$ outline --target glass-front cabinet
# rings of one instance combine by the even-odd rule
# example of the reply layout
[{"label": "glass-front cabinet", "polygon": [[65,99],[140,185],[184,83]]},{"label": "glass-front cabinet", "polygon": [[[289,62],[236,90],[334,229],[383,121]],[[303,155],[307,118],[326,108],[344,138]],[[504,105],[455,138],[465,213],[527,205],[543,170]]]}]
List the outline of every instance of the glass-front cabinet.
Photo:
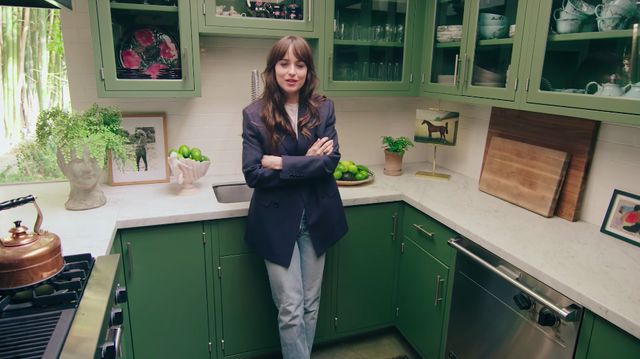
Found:
[{"label": "glass-front cabinet", "polygon": [[523,42],[525,15],[527,2],[523,0],[438,0],[429,2],[426,9],[425,48],[425,66],[422,80],[423,92],[473,96],[514,101],[518,83],[518,69],[520,62],[520,53]]},{"label": "glass-front cabinet", "polygon": [[193,96],[199,93],[196,67],[200,64],[197,58],[198,40],[197,28],[192,32],[191,2],[187,0],[90,0],[90,10],[97,15],[92,17],[92,31],[98,34],[99,41],[94,46],[98,68],[98,91],[101,96],[150,96]]},{"label": "glass-front cabinet", "polygon": [[326,90],[399,91],[409,90],[411,75],[411,46],[413,39],[413,23],[415,0],[328,0],[327,5],[327,14],[325,28],[325,34],[328,57],[325,66],[323,82]]},{"label": "glass-front cabinet", "polygon": [[[277,36],[292,32],[299,33],[303,36],[310,36],[314,29],[316,15],[324,1],[318,0],[265,0],[261,1],[247,0],[201,0],[202,4],[202,16],[201,31],[205,33],[216,33]],[[265,33],[255,31],[264,29]]]},{"label": "glass-front cabinet", "polygon": [[530,87],[527,96],[527,102],[577,108],[608,111],[631,114],[640,114],[640,71],[639,34],[640,4],[633,0],[544,0],[540,6],[532,61]]}]

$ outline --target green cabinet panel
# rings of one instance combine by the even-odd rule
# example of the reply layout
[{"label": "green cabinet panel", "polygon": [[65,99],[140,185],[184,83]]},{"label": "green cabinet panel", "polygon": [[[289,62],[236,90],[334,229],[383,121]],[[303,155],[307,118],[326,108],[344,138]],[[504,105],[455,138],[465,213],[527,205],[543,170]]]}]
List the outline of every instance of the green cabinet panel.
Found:
[{"label": "green cabinet panel", "polygon": [[449,239],[455,237],[456,233],[411,206],[405,206],[403,224],[403,235],[413,240],[418,245],[444,264],[451,265],[455,252],[447,243]]},{"label": "green cabinet panel", "polygon": [[94,44],[94,55],[98,93],[99,97],[188,97],[199,96],[200,90],[199,67],[199,41],[195,18],[195,2],[188,0],[177,0],[175,5],[162,5],[134,4],[124,1],[89,0],[91,27]]},{"label": "green cabinet panel", "polygon": [[584,317],[578,340],[578,346],[576,352],[575,359],[597,359],[602,358],[633,359],[640,358],[640,339],[635,337],[602,318],[589,311],[586,311]]},{"label": "green cabinet panel", "polygon": [[440,353],[447,298],[446,294],[449,269],[409,238],[405,238],[402,247],[402,254],[399,261],[398,282],[398,315],[397,326],[405,337],[424,358],[438,358]]},{"label": "green cabinet panel", "polygon": [[[131,335],[128,302],[117,304],[122,309],[123,315],[123,330],[120,345],[121,359],[134,359],[133,353],[132,340]],[[123,260],[123,253],[120,238],[120,234],[116,234],[110,254],[121,254],[119,266],[119,270],[116,285],[118,287],[126,287],[125,270]]]},{"label": "green cabinet panel", "polygon": [[378,326],[391,325],[395,318],[394,288],[395,284],[398,239],[395,234],[400,206],[396,204],[382,204],[347,208],[346,211],[349,228],[347,235],[338,242],[336,249],[337,271],[335,316],[337,333],[347,333]]},{"label": "green cabinet panel", "polygon": [[181,224],[130,229],[121,230],[121,239],[126,286],[128,291],[129,323],[135,357],[140,358],[206,358],[210,357],[209,346],[210,340],[208,322],[207,285],[205,270],[205,248],[202,223],[187,223]]},{"label": "green cabinet panel", "polygon": [[293,33],[306,37],[316,37],[320,32],[323,7],[323,2],[318,0],[299,0],[267,1],[263,2],[240,0],[198,0],[199,6],[199,31],[204,34],[239,35],[266,37],[278,37]]},{"label": "green cabinet panel", "polygon": [[247,246],[244,240],[246,221],[246,217],[237,218],[224,219],[217,222],[218,233],[217,236],[217,244],[219,247],[219,255],[222,256],[247,253],[252,252]]}]

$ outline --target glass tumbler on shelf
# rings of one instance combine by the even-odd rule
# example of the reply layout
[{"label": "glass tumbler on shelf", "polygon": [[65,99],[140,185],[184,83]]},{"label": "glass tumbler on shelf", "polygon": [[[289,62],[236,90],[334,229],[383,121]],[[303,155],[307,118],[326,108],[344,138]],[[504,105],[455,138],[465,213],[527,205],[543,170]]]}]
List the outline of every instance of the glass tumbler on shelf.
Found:
[{"label": "glass tumbler on shelf", "polygon": [[393,25],[389,24],[385,24],[384,27],[384,41],[387,42],[391,42],[395,41],[396,36],[395,33],[395,28]]},{"label": "glass tumbler on shelf", "polygon": [[361,63],[360,80],[363,81],[367,81],[369,78],[369,72],[370,74],[369,66],[369,62],[365,61]]},{"label": "glass tumbler on shelf", "polygon": [[394,65],[393,72],[393,80],[396,81],[400,81],[402,80],[401,76],[402,77],[400,64],[397,61]]},{"label": "glass tumbler on shelf", "polygon": [[377,79],[378,70],[377,67],[377,63],[375,62],[371,62],[370,65],[370,67],[368,79],[370,81],[376,81]]},{"label": "glass tumbler on shelf", "polygon": [[387,80],[386,76],[387,72],[387,67],[384,62],[380,62],[378,65],[378,71],[377,80],[381,81],[385,81]]},{"label": "glass tumbler on shelf", "polygon": [[397,24],[396,27],[395,32],[396,40],[394,41],[399,42],[403,42],[404,36],[404,26],[401,24]]}]

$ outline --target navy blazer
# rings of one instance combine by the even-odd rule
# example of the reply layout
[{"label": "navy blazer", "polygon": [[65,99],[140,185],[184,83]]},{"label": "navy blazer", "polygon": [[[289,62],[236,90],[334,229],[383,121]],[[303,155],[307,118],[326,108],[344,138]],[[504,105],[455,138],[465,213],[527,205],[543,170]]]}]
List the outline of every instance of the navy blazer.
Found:
[{"label": "navy blazer", "polygon": [[[319,105],[319,124],[311,130],[311,138],[300,134],[297,139],[288,134],[281,133],[281,140],[277,147],[277,153],[269,153],[268,148],[268,135],[261,116],[263,105],[262,101],[256,101],[243,109],[243,171],[247,184],[255,190],[250,203],[245,240],[262,258],[285,267],[289,266],[299,230],[300,221],[304,210],[307,221],[307,225],[316,254],[320,256],[346,233],[348,229],[340,195],[332,174],[340,158],[337,134],[335,128],[335,116],[333,102],[325,98]],[[304,156],[316,139],[324,137],[333,140],[333,154],[319,156]],[[262,155],[282,156],[283,170],[264,169],[261,164]],[[300,106],[299,111],[299,119],[304,114],[305,109]]]}]

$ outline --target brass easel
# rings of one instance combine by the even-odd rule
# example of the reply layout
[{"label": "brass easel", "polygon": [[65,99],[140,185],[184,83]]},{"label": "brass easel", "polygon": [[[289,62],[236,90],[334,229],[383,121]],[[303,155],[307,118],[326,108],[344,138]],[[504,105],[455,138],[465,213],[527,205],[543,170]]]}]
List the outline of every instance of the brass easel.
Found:
[{"label": "brass easel", "polygon": [[415,177],[425,178],[438,179],[447,180],[451,179],[449,174],[441,173],[436,172],[436,155],[437,145],[434,144],[433,156],[432,163],[432,171],[430,172],[422,171],[418,171],[415,175],[417,176]]}]

